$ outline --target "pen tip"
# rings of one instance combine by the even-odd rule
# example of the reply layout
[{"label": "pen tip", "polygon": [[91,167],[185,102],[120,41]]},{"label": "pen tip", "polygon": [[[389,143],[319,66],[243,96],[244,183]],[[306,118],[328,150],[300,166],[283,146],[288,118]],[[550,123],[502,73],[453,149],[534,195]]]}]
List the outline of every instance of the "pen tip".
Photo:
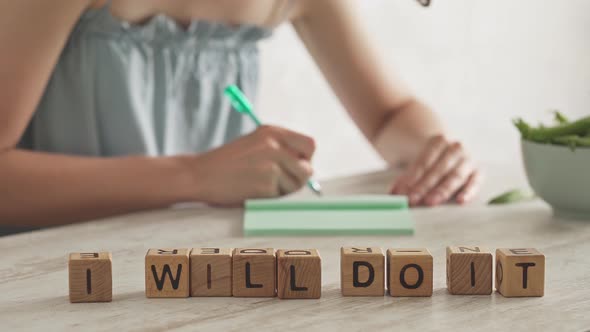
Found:
[{"label": "pen tip", "polygon": [[310,181],[309,184],[310,189],[311,189],[316,195],[321,197],[323,195],[322,190],[322,189],[319,183],[315,181]]}]

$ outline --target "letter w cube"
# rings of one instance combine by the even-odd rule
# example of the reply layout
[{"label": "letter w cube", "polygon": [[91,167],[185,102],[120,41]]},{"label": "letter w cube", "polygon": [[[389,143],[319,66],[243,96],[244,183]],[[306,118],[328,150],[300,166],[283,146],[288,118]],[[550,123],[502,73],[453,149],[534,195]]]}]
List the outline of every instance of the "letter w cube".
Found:
[{"label": "letter w cube", "polygon": [[145,269],[146,297],[151,298],[157,297],[174,298],[188,297],[190,289],[189,284],[190,277],[189,259],[190,249],[149,249],[145,258]]}]

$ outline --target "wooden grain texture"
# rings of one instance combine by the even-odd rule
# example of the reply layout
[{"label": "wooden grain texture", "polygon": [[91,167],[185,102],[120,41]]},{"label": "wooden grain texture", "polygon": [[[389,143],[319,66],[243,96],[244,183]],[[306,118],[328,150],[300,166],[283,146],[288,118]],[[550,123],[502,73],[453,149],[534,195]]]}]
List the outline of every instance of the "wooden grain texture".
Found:
[{"label": "wooden grain texture", "polygon": [[545,256],[535,248],[498,248],[496,251],[496,288],[500,294],[506,297],[532,297],[544,295],[545,265]]},{"label": "wooden grain texture", "polygon": [[112,299],[112,256],[110,252],[86,252],[82,253],[71,253],[68,258],[69,282],[69,292],[70,302],[74,303],[87,302],[110,302]]},{"label": "wooden grain texture", "polygon": [[321,258],[319,252],[315,249],[278,249],[277,254],[277,294],[280,299],[317,299],[321,297]]},{"label": "wooden grain texture", "polygon": [[425,297],[432,296],[433,288],[433,257],[427,248],[393,248],[387,250],[387,286],[389,295],[396,297]]},{"label": "wooden grain texture", "polygon": [[447,285],[449,293],[456,295],[488,295],[492,293],[493,273],[493,258],[491,252],[486,248],[479,246],[449,246],[447,249]]},{"label": "wooden grain texture", "polygon": [[[407,331],[560,331],[585,332],[590,326],[590,222],[555,219],[546,204],[536,201],[499,207],[489,207],[483,204],[490,197],[509,188],[527,185],[519,168],[495,166],[484,169],[487,180],[478,201],[461,207],[451,205],[430,209],[412,209],[416,225],[415,236],[262,237],[246,238],[242,236],[242,209],[222,209],[194,206],[132,214],[114,218],[0,238],[0,320],[3,331],[235,331],[389,331],[393,329]],[[145,297],[144,259],[147,248],[168,247],[208,247],[317,248],[322,255],[322,298],[315,300],[287,301],[276,298],[245,298],[206,297],[179,299],[151,299]],[[506,298],[496,292],[489,296],[455,296],[448,293],[445,282],[445,249],[449,244],[476,243],[490,248],[535,247],[546,256],[545,297]],[[432,297],[343,297],[340,291],[340,247],[358,245],[385,248],[427,247],[434,257],[434,291]],[[113,301],[109,303],[73,304],[68,301],[68,271],[64,256],[70,252],[84,252],[89,250],[111,251],[113,255]],[[325,194],[386,193],[394,175],[392,171],[321,181]]]},{"label": "wooden grain texture", "polygon": [[233,271],[232,284],[233,296],[238,297],[272,297],[276,296],[276,255],[273,248],[235,248],[233,254]]},{"label": "wooden grain texture", "polygon": [[190,295],[194,297],[205,296],[232,296],[232,253],[233,249],[229,248],[221,248],[209,247],[207,248],[193,248],[190,255],[190,284],[191,290]]},{"label": "wooden grain texture", "polygon": [[145,293],[147,298],[177,298],[188,297],[190,292],[190,267],[189,259],[190,249],[180,248],[160,248],[156,249],[149,249],[145,257]]},{"label": "wooden grain texture", "polygon": [[341,247],[341,291],[343,296],[384,296],[385,262],[385,257],[381,248],[377,247],[370,247],[357,246],[353,247]]}]

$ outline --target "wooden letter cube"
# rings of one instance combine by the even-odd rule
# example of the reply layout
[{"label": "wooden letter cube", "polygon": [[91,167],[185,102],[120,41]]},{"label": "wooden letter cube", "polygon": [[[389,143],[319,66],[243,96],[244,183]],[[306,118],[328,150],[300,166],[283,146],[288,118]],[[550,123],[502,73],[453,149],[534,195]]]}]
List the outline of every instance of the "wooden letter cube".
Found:
[{"label": "wooden letter cube", "polygon": [[545,259],[544,255],[534,248],[501,248],[496,250],[496,289],[505,297],[539,297],[544,295]]},{"label": "wooden letter cube", "polygon": [[74,303],[85,302],[108,302],[112,301],[112,255],[108,252],[92,253],[71,253],[68,260],[69,274],[69,292],[70,302]]},{"label": "wooden letter cube", "polygon": [[294,250],[284,250],[282,249],[277,251],[278,297],[282,299],[316,299],[321,297],[321,260],[319,253],[316,249]]},{"label": "wooden letter cube", "polygon": [[343,296],[384,296],[384,272],[385,258],[381,248],[371,247],[372,248],[362,247],[343,247],[341,250],[341,290]]},{"label": "wooden letter cube", "polygon": [[145,258],[145,269],[146,297],[151,298],[161,297],[168,298],[174,298],[189,297],[189,291],[190,274],[189,263],[189,249],[149,249]]},{"label": "wooden letter cube", "polygon": [[484,248],[475,246],[452,246],[447,248],[447,285],[448,289],[451,294],[469,295],[490,295],[492,291],[492,284],[493,280],[492,269],[493,260],[491,252]]},{"label": "wooden letter cube", "polygon": [[433,290],[433,258],[428,249],[421,248],[419,249],[389,249],[387,252],[387,259],[388,271],[387,280],[389,295],[396,297],[401,297],[418,296],[427,297],[432,296]]},{"label": "wooden letter cube", "polygon": [[274,297],[276,294],[276,257],[273,248],[267,248],[259,249],[257,248],[236,248],[233,253],[233,296],[238,297]]},{"label": "wooden letter cube", "polygon": [[191,296],[232,296],[232,249],[228,248],[193,248],[190,255],[190,259],[191,273],[190,277],[191,281]]}]

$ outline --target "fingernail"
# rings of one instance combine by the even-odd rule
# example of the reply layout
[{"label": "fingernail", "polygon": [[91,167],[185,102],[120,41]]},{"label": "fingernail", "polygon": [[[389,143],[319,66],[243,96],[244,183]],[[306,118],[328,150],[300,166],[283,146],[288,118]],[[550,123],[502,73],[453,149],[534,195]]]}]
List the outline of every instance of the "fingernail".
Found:
[{"label": "fingernail", "polygon": [[461,195],[456,198],[457,203],[461,204],[462,205],[466,202],[465,200],[465,196],[463,195]]},{"label": "fingernail", "polygon": [[439,204],[441,202],[442,198],[440,194],[435,194],[432,199],[434,205],[435,204]]},{"label": "fingernail", "polygon": [[413,205],[418,203],[420,199],[420,196],[417,194],[411,194],[409,197],[410,203]]},{"label": "fingernail", "polygon": [[443,198],[441,194],[432,194],[428,199],[427,204],[430,206],[438,205],[442,203]]}]

